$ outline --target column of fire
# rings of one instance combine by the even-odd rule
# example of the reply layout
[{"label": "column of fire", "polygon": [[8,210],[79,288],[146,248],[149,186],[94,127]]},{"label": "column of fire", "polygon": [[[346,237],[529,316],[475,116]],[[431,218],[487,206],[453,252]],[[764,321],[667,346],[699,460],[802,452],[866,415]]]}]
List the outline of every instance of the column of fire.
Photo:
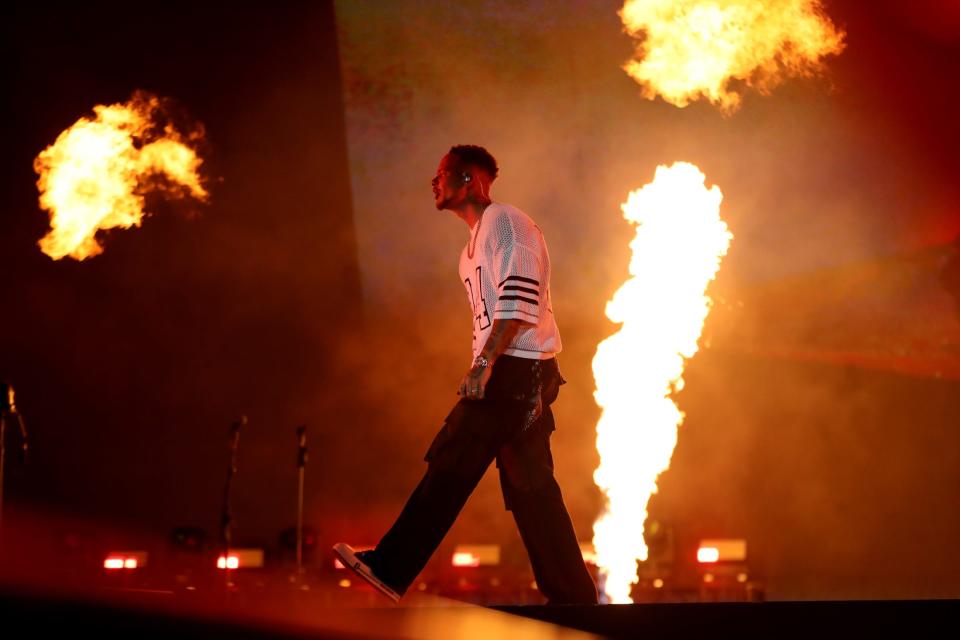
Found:
[{"label": "column of fire", "polygon": [[670,167],[658,166],[653,182],[631,193],[622,208],[625,219],[638,226],[631,246],[630,276],[607,304],[606,315],[621,328],[599,345],[592,364],[596,383],[595,399],[603,410],[597,426],[597,447],[601,460],[593,478],[606,497],[606,508],[594,525],[594,545],[603,588],[610,603],[631,602],[630,588],[637,580],[637,561],[648,557],[643,535],[649,497],[657,490],[657,477],[668,467],[684,415],[669,396],[682,387],[684,362],[696,353],[702,328],[712,303],[705,290],[715,276],[733,236],[720,216],[721,192],[717,186],[706,188],[704,174],[693,164],[678,162]]}]

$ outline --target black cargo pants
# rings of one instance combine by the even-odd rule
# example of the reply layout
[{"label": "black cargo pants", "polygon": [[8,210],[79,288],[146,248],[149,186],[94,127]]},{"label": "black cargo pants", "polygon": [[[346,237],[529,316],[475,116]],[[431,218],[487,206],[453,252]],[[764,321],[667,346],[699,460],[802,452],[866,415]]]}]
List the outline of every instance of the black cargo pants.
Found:
[{"label": "black cargo pants", "polygon": [[[394,524],[377,546],[372,560],[375,573],[401,593],[410,586],[435,551],[492,461],[496,459],[506,508],[511,511],[526,548],[539,589],[551,604],[597,603],[597,591],[583,561],[575,533],[554,475],[549,439],[555,427],[550,404],[556,399],[562,379],[555,360],[534,360],[501,355],[496,361],[482,400],[461,399],[450,413],[426,454],[427,471]],[[531,414],[532,401],[539,394],[539,410]]]}]

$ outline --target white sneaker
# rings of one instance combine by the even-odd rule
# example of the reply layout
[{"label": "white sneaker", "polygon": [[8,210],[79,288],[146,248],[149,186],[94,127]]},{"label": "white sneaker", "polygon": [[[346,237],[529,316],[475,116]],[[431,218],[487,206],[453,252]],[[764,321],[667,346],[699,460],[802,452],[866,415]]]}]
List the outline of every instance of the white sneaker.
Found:
[{"label": "white sneaker", "polygon": [[356,552],[348,545],[344,543],[337,543],[333,548],[333,552],[339,559],[343,565],[351,570],[383,594],[395,602],[399,602],[402,595],[375,575],[370,566],[366,564],[361,556],[368,552]]}]

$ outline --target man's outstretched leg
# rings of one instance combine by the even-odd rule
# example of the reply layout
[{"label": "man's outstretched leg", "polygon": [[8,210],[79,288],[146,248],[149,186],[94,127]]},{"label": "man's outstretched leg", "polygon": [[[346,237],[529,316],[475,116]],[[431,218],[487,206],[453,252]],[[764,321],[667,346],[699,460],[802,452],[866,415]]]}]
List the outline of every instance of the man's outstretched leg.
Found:
[{"label": "man's outstretched leg", "polygon": [[421,571],[442,541],[493,458],[491,454],[484,468],[478,469],[471,475],[434,468],[432,464],[411,496],[394,524],[377,545],[374,555],[385,579],[405,591]]},{"label": "man's outstretched leg", "polygon": [[[448,417],[445,425],[435,439],[427,454],[428,469],[395,522],[374,550],[355,554],[361,565],[347,564],[351,559],[346,545],[338,544],[334,550],[344,563],[385,594],[396,600],[408,589],[441,542],[494,458],[499,445],[495,409],[487,402],[461,400]],[[376,584],[379,580],[397,594],[396,598]]]}]

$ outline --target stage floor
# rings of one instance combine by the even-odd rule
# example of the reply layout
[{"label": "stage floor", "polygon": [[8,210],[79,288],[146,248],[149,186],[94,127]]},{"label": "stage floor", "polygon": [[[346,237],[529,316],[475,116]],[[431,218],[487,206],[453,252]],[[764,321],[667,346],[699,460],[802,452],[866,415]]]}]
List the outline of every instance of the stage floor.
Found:
[{"label": "stage floor", "polygon": [[296,588],[242,591],[198,592],[113,588],[98,588],[85,591],[5,585],[0,589],[1,629],[12,638],[17,631],[46,636],[68,628],[72,634],[104,636],[202,638],[421,638],[425,639],[488,638],[575,640],[600,637],[621,638],[644,637],[668,638],[697,637],[801,638],[887,636],[917,637],[934,630],[943,633],[955,627],[960,611],[959,600],[915,601],[832,601],[740,603],[695,603],[571,606],[542,605],[483,607],[414,592],[397,606],[367,588]]},{"label": "stage floor", "polygon": [[593,634],[510,613],[420,593],[412,594],[396,605],[366,588],[281,589],[211,593],[141,589],[103,588],[81,591],[5,585],[0,592],[0,627],[10,638],[20,631],[43,636],[69,629],[72,634],[104,636],[202,638],[415,638],[434,639],[465,638],[508,638],[522,640],[578,640],[598,637]]}]

